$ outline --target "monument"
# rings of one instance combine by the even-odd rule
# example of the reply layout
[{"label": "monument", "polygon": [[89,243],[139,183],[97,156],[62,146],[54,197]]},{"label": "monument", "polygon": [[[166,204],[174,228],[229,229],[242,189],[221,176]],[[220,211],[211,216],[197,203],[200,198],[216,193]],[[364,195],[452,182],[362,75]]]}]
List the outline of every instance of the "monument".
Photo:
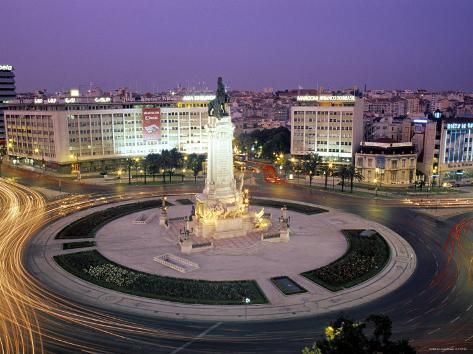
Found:
[{"label": "monument", "polygon": [[208,135],[207,175],[203,192],[196,195],[195,216],[191,224],[197,237],[212,238],[223,238],[244,236],[253,231],[263,231],[269,228],[270,221],[264,218],[264,209],[257,213],[249,211],[249,201],[248,190],[243,189],[244,178],[243,173],[237,184],[234,174],[232,141],[234,128],[226,106],[230,101],[221,77],[219,77],[215,99],[209,102],[208,110],[209,116],[209,123],[206,128]]}]

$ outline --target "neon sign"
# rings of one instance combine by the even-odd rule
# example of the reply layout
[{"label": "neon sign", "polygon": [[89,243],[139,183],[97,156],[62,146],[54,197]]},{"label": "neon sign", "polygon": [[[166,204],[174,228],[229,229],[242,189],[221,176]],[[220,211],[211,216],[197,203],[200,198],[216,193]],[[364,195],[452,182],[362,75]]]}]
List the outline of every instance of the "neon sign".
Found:
[{"label": "neon sign", "polygon": [[473,122],[471,123],[448,123],[447,125],[447,129],[449,130],[466,129],[473,129]]},{"label": "neon sign", "polygon": [[1,64],[3,65],[0,65],[0,70],[7,71],[11,71],[13,70],[13,66],[5,64]]},{"label": "neon sign", "polygon": [[310,96],[312,95],[306,95],[302,96],[297,96],[297,101],[305,102],[309,101],[355,101],[355,96],[351,95],[332,96],[328,95]]},{"label": "neon sign", "polygon": [[67,104],[71,103],[75,103],[76,102],[75,98],[65,98],[65,103]]},{"label": "neon sign", "polygon": [[214,95],[185,95],[187,96],[183,96],[182,99],[184,101],[209,101],[215,99],[216,96]]},{"label": "neon sign", "polygon": [[106,103],[111,102],[111,98],[109,97],[97,97],[99,98],[95,98],[95,102],[100,103]]}]

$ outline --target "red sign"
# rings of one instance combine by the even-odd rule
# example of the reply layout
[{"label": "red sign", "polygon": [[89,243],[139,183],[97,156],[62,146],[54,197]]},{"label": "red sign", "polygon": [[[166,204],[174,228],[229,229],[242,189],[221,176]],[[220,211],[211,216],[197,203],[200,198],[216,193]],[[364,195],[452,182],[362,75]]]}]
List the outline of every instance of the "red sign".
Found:
[{"label": "red sign", "polygon": [[143,140],[159,140],[161,136],[160,108],[142,108],[143,124]]}]

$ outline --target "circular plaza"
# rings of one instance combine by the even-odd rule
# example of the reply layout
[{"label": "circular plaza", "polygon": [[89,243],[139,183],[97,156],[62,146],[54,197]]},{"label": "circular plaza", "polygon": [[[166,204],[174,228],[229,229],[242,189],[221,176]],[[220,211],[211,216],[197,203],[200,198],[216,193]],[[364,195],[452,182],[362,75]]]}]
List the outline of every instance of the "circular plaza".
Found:
[{"label": "circular plaza", "polygon": [[[212,240],[211,246],[188,254],[181,254],[179,243],[186,228],[186,216],[191,214],[190,196],[168,196],[168,225],[160,225],[160,200],[125,202],[84,210],[60,219],[43,230],[34,241],[33,270],[38,278],[54,290],[81,302],[120,311],[165,317],[205,320],[256,320],[279,319],[315,315],[359,305],[376,299],[400,287],[413,273],[416,266],[416,257],[410,245],[396,233],[379,224],[368,221],[352,214],[310,204],[283,200],[258,199],[253,201],[251,208],[263,210],[273,225],[265,232],[239,237]],[[373,233],[389,251],[373,266],[357,261],[363,258],[364,248],[374,248]],[[273,236],[279,225],[281,206],[286,206],[290,222],[290,240],[276,243]],[[75,226],[93,221],[97,223],[82,235]],[[64,237],[65,231],[69,230],[71,235]],[[359,236],[363,230],[369,235]],[[343,276],[352,277],[344,282]],[[369,254],[370,259],[377,257]]]}]

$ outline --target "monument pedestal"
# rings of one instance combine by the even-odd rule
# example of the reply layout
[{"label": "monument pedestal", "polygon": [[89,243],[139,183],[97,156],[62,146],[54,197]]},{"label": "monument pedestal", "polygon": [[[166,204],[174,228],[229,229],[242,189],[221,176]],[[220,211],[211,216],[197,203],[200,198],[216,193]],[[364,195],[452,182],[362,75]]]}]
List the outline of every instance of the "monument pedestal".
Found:
[{"label": "monument pedestal", "polygon": [[229,115],[219,118],[209,117],[209,124],[207,128],[209,139],[207,167],[207,175],[205,187],[202,193],[196,195],[195,218],[193,225],[196,236],[206,238],[226,238],[246,236],[250,232],[259,229],[263,230],[265,226],[269,227],[269,221],[263,222],[263,212],[257,213],[250,213],[248,207],[248,191],[243,191],[243,174],[238,185],[234,177],[232,141],[234,128]]}]

